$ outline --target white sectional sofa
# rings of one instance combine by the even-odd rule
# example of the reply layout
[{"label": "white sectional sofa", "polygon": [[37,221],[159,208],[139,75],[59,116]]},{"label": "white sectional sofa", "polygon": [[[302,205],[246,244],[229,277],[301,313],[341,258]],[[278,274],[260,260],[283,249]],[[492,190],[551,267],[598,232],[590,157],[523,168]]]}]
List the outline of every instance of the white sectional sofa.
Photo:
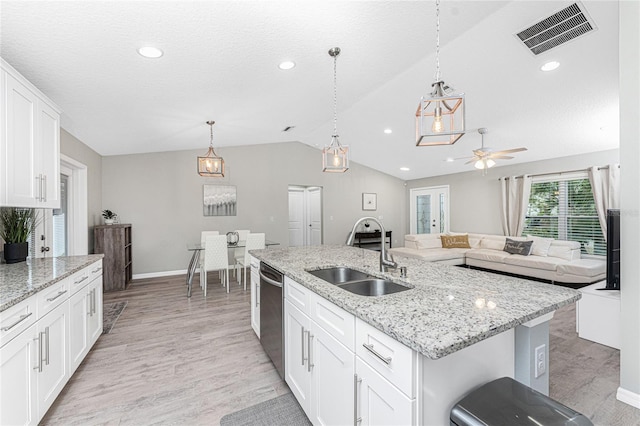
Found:
[{"label": "white sectional sofa", "polygon": [[[578,287],[604,280],[606,276],[606,263],[604,259],[581,259],[579,242],[541,239],[534,239],[531,255],[510,254],[503,250],[507,239],[526,241],[524,237],[508,237],[496,235],[468,233],[469,248],[442,248],[441,234],[413,234],[405,235],[404,247],[393,248],[389,250],[394,256],[407,257],[454,265],[463,265],[548,281],[552,283],[567,284]],[[458,233],[446,234],[447,235],[466,235]]]}]

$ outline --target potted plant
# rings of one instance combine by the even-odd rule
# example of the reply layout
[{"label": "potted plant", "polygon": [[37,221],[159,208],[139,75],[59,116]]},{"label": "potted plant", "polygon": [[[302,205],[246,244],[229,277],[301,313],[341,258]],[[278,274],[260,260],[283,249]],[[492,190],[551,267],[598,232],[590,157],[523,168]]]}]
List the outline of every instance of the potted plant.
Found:
[{"label": "potted plant", "polygon": [[29,253],[28,246],[28,239],[37,224],[37,215],[34,209],[27,209],[11,207],[0,208],[0,236],[4,241],[4,257],[7,264],[25,261]]},{"label": "potted plant", "polygon": [[105,224],[108,225],[112,225],[115,221],[115,219],[117,215],[113,212],[110,210],[106,209],[102,211],[102,215],[105,220]]}]

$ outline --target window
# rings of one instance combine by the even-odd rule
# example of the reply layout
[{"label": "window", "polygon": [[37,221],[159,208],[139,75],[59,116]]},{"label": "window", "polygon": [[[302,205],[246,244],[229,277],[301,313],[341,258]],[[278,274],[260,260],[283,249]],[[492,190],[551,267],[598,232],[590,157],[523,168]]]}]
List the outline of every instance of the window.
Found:
[{"label": "window", "polygon": [[533,181],[525,222],[524,234],[555,238],[561,240],[578,241],[581,245],[581,252],[585,254],[606,255],[606,243],[601,229],[596,210],[590,183],[587,177],[575,177],[565,179],[558,177],[553,180]]}]

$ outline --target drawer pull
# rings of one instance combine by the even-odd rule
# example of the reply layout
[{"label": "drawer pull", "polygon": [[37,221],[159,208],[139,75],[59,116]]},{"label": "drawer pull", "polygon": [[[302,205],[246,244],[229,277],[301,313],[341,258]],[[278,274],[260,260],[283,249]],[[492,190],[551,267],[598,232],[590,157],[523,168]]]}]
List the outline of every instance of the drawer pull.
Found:
[{"label": "drawer pull", "polygon": [[49,302],[51,302],[55,300],[66,293],[67,293],[67,290],[65,290],[60,292],[55,296],[46,300]]},{"label": "drawer pull", "polygon": [[86,280],[87,278],[88,280],[88,276],[85,276],[79,280],[74,282],[74,284],[78,284]]},{"label": "drawer pull", "polygon": [[363,344],[363,347],[369,351],[375,356],[383,362],[388,365],[392,362],[392,358],[390,357],[385,357],[379,353],[374,349],[373,345],[369,344]]},{"label": "drawer pull", "polygon": [[95,273],[96,273],[102,270],[102,268],[100,267],[99,267],[94,270],[90,272]]},{"label": "drawer pull", "polygon": [[20,316],[18,320],[12,324],[1,328],[2,331],[7,331],[14,327],[29,317],[34,313],[31,312]]}]

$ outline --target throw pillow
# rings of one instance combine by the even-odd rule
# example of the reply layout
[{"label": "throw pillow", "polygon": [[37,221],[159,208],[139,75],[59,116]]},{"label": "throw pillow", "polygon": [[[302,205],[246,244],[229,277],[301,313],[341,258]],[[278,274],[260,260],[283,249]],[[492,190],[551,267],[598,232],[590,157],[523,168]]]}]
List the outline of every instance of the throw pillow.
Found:
[{"label": "throw pillow", "polygon": [[516,254],[526,256],[528,256],[531,252],[533,241],[517,241],[506,237],[506,242],[503,250],[511,254]]},{"label": "throw pillow", "polygon": [[553,240],[552,238],[546,238],[529,235],[527,235],[527,240],[533,241],[532,252],[530,254],[540,256],[548,256],[548,253]]},{"label": "throw pillow", "polygon": [[468,235],[441,235],[440,237],[442,244],[442,248],[471,248],[468,239]]}]

